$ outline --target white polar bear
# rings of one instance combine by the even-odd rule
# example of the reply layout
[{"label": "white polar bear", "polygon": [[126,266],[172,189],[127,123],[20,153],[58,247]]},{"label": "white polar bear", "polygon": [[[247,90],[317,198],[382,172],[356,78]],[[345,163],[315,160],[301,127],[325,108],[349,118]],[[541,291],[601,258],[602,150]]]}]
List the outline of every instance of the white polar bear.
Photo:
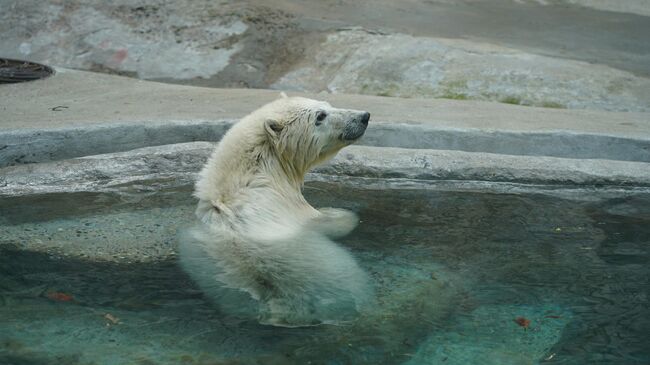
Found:
[{"label": "white polar bear", "polygon": [[367,276],[348,251],[329,239],[347,234],[356,226],[358,219],[354,213],[336,208],[314,209],[304,198],[301,192],[305,174],[311,167],[332,157],[342,148],[354,142],[364,134],[369,120],[369,112],[333,108],[328,103],[299,97],[289,97],[283,97],[260,108],[236,123],[225,135],[204,167],[196,184],[195,196],[199,199],[196,214],[202,223],[183,236],[179,244],[180,261],[183,268],[196,281],[203,291],[227,312],[238,316],[255,315],[261,323],[283,326],[298,326],[349,320],[372,295]]}]

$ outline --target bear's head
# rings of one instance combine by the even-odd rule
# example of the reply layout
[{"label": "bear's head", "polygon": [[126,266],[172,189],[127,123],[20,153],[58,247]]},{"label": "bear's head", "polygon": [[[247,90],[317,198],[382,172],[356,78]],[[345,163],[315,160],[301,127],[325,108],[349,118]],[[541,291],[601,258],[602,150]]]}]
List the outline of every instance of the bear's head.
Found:
[{"label": "bear's head", "polygon": [[304,173],[311,167],[332,157],[342,148],[353,143],[363,135],[368,125],[370,114],[365,111],[333,108],[329,103],[300,97],[284,97],[266,105],[263,112],[266,116],[264,127],[268,137],[278,157],[298,171]]}]

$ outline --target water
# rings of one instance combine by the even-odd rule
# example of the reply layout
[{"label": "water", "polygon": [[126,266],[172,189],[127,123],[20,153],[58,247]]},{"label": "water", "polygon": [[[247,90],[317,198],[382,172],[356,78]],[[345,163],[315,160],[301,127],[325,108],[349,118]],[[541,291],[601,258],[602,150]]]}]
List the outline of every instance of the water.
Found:
[{"label": "water", "polygon": [[188,188],[153,193],[132,191],[128,194],[88,193],[2,199],[0,210],[0,364],[351,364],[529,364],[544,363],[575,364],[650,364],[650,194],[642,191],[611,198],[595,190],[570,200],[536,193],[515,194],[426,188],[380,189],[358,183],[308,183],[304,193],[314,206],[344,207],[358,212],[363,223],[342,241],[371,275],[377,290],[377,307],[349,325],[291,329],[270,327],[225,316],[215,309],[177,265],[174,254],[175,230],[192,222],[193,201]]}]

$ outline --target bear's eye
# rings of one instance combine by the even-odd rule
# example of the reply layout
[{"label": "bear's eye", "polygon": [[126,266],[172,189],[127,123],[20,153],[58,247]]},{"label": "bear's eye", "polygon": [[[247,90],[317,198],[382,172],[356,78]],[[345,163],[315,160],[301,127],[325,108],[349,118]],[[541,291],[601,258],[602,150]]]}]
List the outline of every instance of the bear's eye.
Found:
[{"label": "bear's eye", "polygon": [[323,120],[327,117],[327,113],[323,111],[318,111],[316,115],[316,124],[317,126],[320,125]]}]

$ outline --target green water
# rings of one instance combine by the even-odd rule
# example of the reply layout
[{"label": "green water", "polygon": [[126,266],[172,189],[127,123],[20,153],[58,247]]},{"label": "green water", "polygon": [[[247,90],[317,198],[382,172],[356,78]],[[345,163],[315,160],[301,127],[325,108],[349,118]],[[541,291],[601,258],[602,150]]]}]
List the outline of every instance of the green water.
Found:
[{"label": "green water", "polygon": [[[605,198],[597,191],[569,200],[535,193],[515,194],[426,189],[378,189],[350,183],[309,183],[304,193],[314,206],[342,207],[358,212],[363,222],[351,235],[341,240],[371,275],[377,294],[377,306],[349,325],[291,329],[270,327],[227,317],[214,308],[178,266],[174,254],[176,229],[192,223],[193,202],[189,189],[123,194],[66,194],[0,199],[0,364],[486,364],[650,364],[650,193],[638,192],[615,198]],[[52,292],[69,294],[71,301],[52,297]],[[520,316],[531,322],[526,329],[516,322]],[[116,324],[106,314],[120,320]]]}]

